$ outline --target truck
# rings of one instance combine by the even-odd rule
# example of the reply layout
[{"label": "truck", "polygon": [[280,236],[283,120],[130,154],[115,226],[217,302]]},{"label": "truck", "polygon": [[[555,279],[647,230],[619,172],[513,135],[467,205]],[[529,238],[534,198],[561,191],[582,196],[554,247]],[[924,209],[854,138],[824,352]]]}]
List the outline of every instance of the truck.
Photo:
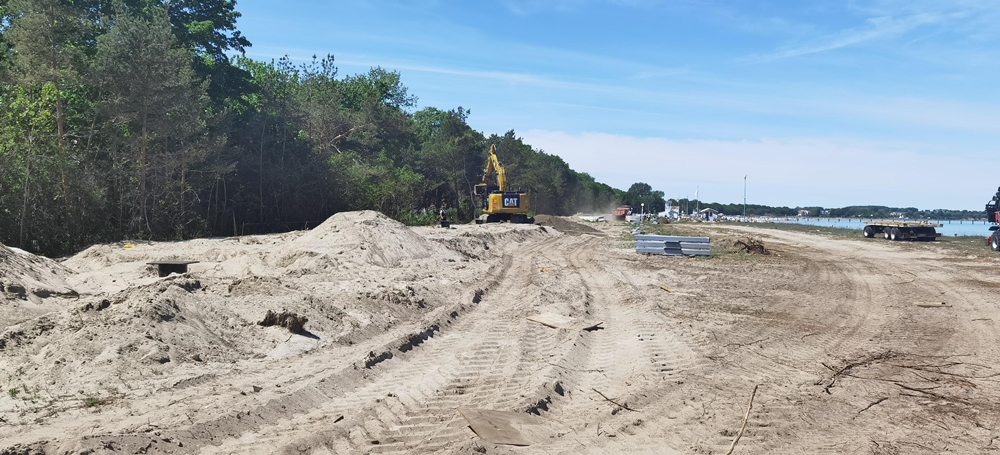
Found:
[{"label": "truck", "polygon": [[614,219],[620,221],[624,221],[628,216],[632,214],[632,208],[629,206],[619,206],[613,210],[613,215]]},{"label": "truck", "polygon": [[991,231],[991,235],[986,238],[988,244],[993,251],[1000,251],[1000,214],[997,213],[1000,209],[1000,187],[997,192],[993,197],[986,205],[985,210],[986,210],[987,220],[993,224],[989,229]]},{"label": "truck", "polygon": [[942,224],[931,223],[924,221],[874,221],[870,222],[866,222],[863,231],[864,238],[872,238],[878,235],[884,236],[885,239],[896,241],[904,240],[933,241],[942,234],[936,232],[935,228],[942,227]]},{"label": "truck", "polygon": [[481,197],[481,206],[483,215],[477,220],[477,224],[498,222],[525,223],[534,223],[534,217],[529,217],[530,207],[528,194],[519,190],[509,190],[506,181],[506,170],[495,153],[495,144],[491,144],[489,151],[482,182],[474,186],[474,194]]}]

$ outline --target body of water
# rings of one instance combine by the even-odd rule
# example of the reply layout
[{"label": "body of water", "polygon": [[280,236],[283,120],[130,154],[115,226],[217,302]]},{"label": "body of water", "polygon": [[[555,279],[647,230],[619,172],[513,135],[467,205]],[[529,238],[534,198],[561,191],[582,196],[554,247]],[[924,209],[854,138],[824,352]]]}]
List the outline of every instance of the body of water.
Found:
[{"label": "body of water", "polygon": [[[993,224],[985,221],[953,220],[954,221],[944,220],[942,221],[927,221],[930,223],[942,224],[942,227],[935,228],[936,232],[940,233],[944,236],[971,236],[986,237],[990,235],[989,227]],[[860,231],[864,228],[865,222],[878,221],[884,220],[860,219],[854,218],[850,219],[842,218],[787,218],[785,219],[776,219],[772,222],[779,222],[792,223],[825,227],[831,227],[853,229]]]}]

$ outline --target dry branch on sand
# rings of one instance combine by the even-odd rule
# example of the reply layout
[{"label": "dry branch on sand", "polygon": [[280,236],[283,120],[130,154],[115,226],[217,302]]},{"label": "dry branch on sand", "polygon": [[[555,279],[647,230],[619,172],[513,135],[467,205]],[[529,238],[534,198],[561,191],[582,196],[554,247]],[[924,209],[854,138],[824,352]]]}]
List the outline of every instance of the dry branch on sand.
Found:
[{"label": "dry branch on sand", "polygon": [[739,248],[738,251],[750,254],[756,254],[769,255],[770,251],[766,248],[764,244],[760,239],[753,237],[746,237],[735,241],[734,246]]}]

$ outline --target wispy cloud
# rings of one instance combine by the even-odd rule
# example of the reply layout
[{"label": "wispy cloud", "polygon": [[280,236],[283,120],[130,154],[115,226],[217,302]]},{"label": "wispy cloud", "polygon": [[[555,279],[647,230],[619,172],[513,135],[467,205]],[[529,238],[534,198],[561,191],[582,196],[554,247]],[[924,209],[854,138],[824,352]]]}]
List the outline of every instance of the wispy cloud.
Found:
[{"label": "wispy cloud", "polygon": [[594,3],[595,0],[506,0],[502,3],[507,7],[509,11],[517,15],[526,15],[546,11],[553,11],[565,12],[576,11],[590,4]]},{"label": "wispy cloud", "polygon": [[675,76],[685,74],[689,74],[693,72],[690,66],[685,67],[668,68],[646,71],[641,71],[632,75],[629,79],[636,80],[651,79],[655,79]]},{"label": "wispy cloud", "polygon": [[472,70],[438,66],[408,63],[394,62],[386,60],[354,59],[338,59],[339,64],[354,66],[380,66],[395,70],[404,70],[438,74],[486,79],[491,79],[505,82],[518,83],[523,83],[542,86],[560,85],[560,81],[533,75],[513,72]]},{"label": "wispy cloud", "polygon": [[785,46],[767,54],[751,56],[743,60],[754,62],[766,62],[828,51],[856,45],[875,40],[898,37],[923,25],[941,22],[943,18],[940,14],[932,13],[921,13],[902,17],[881,16],[868,19],[866,26],[846,29],[811,40],[807,43],[799,43]]},{"label": "wispy cloud", "polygon": [[663,3],[663,0],[503,0],[503,3],[509,11],[517,15],[528,15],[547,11],[568,12],[575,12],[583,10],[594,5],[605,4],[627,7],[647,7],[657,5]]},{"label": "wispy cloud", "polygon": [[[736,83],[726,86],[716,86],[711,90],[691,90],[686,84],[670,89],[637,83],[662,77],[686,77],[693,73],[700,78],[709,76],[683,68],[645,71],[617,81],[580,81],[567,76],[491,70],[485,70],[392,60],[384,57],[337,57],[336,64],[357,68],[381,67],[401,71],[408,80],[407,71],[450,77],[436,79],[466,91],[475,86],[481,93],[484,89],[515,93],[518,99],[537,108],[572,104],[575,112],[610,110],[645,119],[672,113],[680,109],[720,112],[729,117],[739,114],[766,116],[759,121],[749,121],[723,129],[774,131],[786,119],[810,119],[841,122],[847,118],[855,124],[865,123],[867,128],[936,130],[957,133],[970,132],[986,134],[1000,134],[1000,112],[991,103],[935,97],[872,95],[861,92],[841,91],[834,93],[806,93],[803,88],[787,88],[779,91]],[[293,60],[303,62],[311,60],[311,55],[300,51],[290,53]],[[556,110],[544,109],[552,115]],[[281,56],[257,55],[271,58]]]}]

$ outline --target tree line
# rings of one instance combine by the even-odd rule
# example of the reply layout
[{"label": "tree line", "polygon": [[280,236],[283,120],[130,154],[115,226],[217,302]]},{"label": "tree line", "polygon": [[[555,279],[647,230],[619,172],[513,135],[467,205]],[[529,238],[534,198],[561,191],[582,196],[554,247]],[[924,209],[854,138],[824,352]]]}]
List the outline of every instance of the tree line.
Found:
[{"label": "tree line", "polygon": [[978,220],[985,219],[986,215],[985,210],[961,210],[939,209],[922,210],[911,206],[905,208],[881,206],[848,206],[848,207],[828,209],[825,216],[844,218],[895,218],[941,220],[964,220],[971,219]]},{"label": "tree line", "polygon": [[489,144],[495,143],[512,187],[529,191],[534,212],[560,215],[614,206],[624,193],[570,168],[561,158],[532,148],[512,132],[486,135],[469,127],[467,109],[416,108],[417,99],[403,84],[399,73],[376,67],[363,74],[340,76],[332,55],[298,65],[287,58],[264,62],[241,56],[251,44],[235,27],[239,14],[234,0],[0,0],[0,243],[50,255],[67,254],[89,244],[126,239],[177,239],[279,231],[313,225],[340,211],[374,209],[412,224],[432,219],[422,209],[445,201],[459,219],[468,220],[478,214],[472,186],[480,182]]},{"label": "tree line", "polygon": [[[851,218],[872,218],[877,219],[900,218],[916,220],[922,219],[936,220],[985,219],[985,211],[939,209],[923,210],[912,207],[903,208],[871,205],[867,206],[849,206],[841,208],[826,208],[818,206],[791,207],[783,206],[772,206],[753,204],[747,204],[745,209],[747,216],[783,217],[798,216],[800,211],[806,211],[812,217]],[[683,210],[687,211],[686,207],[690,207],[692,212],[695,207],[706,208],[711,208],[727,215],[739,216],[744,213],[744,204],[737,204],[707,203],[699,201],[684,199],[679,199],[676,204]]]}]

